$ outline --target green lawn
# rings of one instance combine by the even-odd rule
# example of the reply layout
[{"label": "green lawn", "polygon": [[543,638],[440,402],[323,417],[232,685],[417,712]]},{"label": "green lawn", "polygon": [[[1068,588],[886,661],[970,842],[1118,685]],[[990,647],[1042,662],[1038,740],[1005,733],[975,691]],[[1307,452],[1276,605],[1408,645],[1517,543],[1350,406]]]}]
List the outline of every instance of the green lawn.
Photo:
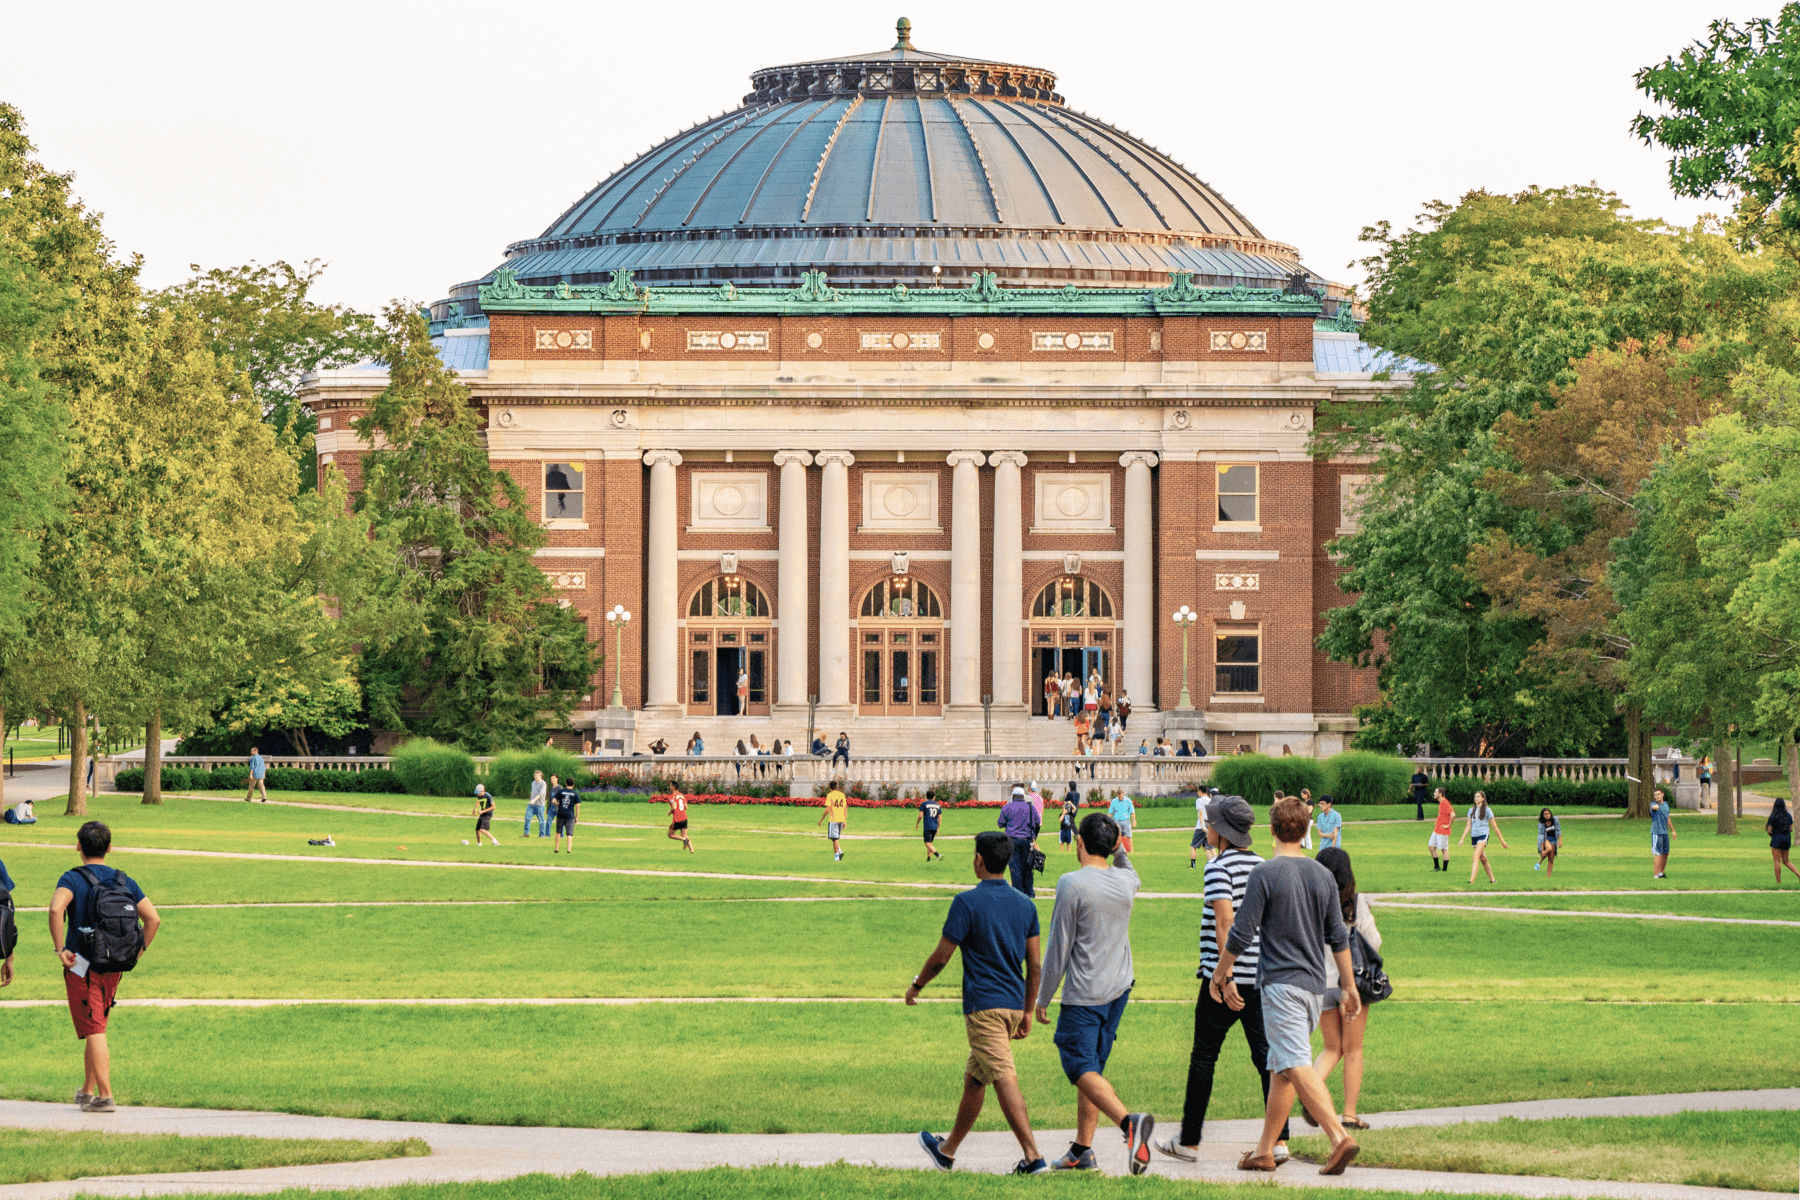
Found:
[{"label": "green lawn", "polygon": [[[1800,1111],[1754,1112],[1691,1112],[1658,1117],[1518,1120],[1358,1132],[1361,1149],[1358,1166],[1516,1175],[1550,1175],[1568,1178],[1631,1181],[1788,1192],[1796,1185],[1796,1148],[1800,1146]],[[1324,1137],[1295,1139],[1293,1152],[1322,1159],[1328,1148]]]},{"label": "green lawn", "polygon": [[193,1137],[84,1131],[44,1131],[0,1127],[0,1185],[79,1179],[93,1176],[248,1169],[427,1156],[431,1151],[422,1139],[380,1141],[238,1137]]},{"label": "green lawn", "polygon": [[[967,1049],[958,1006],[746,1003],[567,1008],[314,1006],[256,1009],[118,1009],[109,1030],[116,1093],[127,1104],[248,1109],[406,1120],[624,1128],[899,1132],[946,1124],[954,1113]],[[1770,1034],[1790,1020],[1791,1006],[1743,1004],[1708,1007],[1542,1003],[1529,1005],[1385,1004],[1370,1021],[1362,1112],[1535,1099],[1790,1086],[1791,1061],[1770,1051]],[[1186,1004],[1140,1004],[1128,1009],[1108,1072],[1128,1104],[1172,1121],[1180,1109],[1193,1014]],[[5,1094],[25,1100],[64,1100],[80,1073],[80,1056],[60,1006],[9,1011]],[[1035,1029],[1015,1050],[1035,1123],[1052,1129],[1072,1124],[1075,1100],[1044,1029]],[[1220,1068],[1212,1111],[1219,1117],[1250,1117],[1261,1111],[1260,1093],[1242,1041],[1232,1039]],[[992,1105],[980,1128],[1001,1128]]]},{"label": "green lawn", "polygon": [[[1487,906],[1540,911],[1575,910],[1768,920],[1800,921],[1800,886],[1795,886],[1790,876],[1788,886],[1781,892],[1770,890],[1743,894],[1671,891],[1654,894],[1597,893],[1574,895],[1547,892],[1525,896],[1504,896],[1469,894],[1411,899],[1401,896],[1394,898],[1402,902],[1456,907],[1467,906]],[[1764,938],[1781,935],[1773,930],[1764,930],[1757,936]],[[1377,904],[1377,918],[1385,922],[1384,906]],[[1656,931],[1661,926],[1640,927]]]}]

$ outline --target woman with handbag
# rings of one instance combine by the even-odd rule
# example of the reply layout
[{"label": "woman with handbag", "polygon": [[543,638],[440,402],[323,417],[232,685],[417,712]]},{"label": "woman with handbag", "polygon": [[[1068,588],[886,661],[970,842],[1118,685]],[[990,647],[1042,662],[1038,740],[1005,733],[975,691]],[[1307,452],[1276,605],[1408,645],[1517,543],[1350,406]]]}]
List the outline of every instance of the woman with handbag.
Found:
[{"label": "woman with handbag", "polygon": [[[1342,990],[1337,987],[1328,988],[1324,998],[1320,1025],[1324,1046],[1313,1066],[1321,1081],[1326,1081],[1341,1060],[1343,1067],[1343,1112],[1341,1123],[1346,1129],[1364,1130],[1370,1127],[1356,1115],[1364,1071],[1364,1041],[1369,1011],[1375,1001],[1385,997],[1379,992],[1372,996],[1365,988],[1365,963],[1380,961],[1366,952],[1378,952],[1382,941],[1367,899],[1358,894],[1349,854],[1341,849],[1329,847],[1317,854],[1317,861],[1329,869],[1338,883],[1340,903],[1346,924],[1351,927],[1352,954],[1363,1002],[1353,1019],[1345,1021],[1341,1014]],[[1302,1111],[1309,1124],[1316,1122]]]}]

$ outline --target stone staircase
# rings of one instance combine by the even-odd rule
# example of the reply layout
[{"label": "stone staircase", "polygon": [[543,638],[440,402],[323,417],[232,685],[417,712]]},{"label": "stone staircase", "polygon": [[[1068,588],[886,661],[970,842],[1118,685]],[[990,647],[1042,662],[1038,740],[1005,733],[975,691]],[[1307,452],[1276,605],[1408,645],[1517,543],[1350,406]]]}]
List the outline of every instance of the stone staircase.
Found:
[{"label": "stone staircase", "polygon": [[[980,755],[987,745],[982,709],[951,709],[939,718],[847,716],[821,709],[817,716],[818,734],[830,747],[841,730],[849,733],[853,755]],[[681,754],[693,732],[700,732],[709,755],[731,754],[740,737],[747,744],[753,733],[764,745],[791,738],[797,755],[807,754],[807,710],[752,717],[666,716],[641,712],[636,714],[636,728],[627,751],[645,751],[659,736],[667,742],[669,753]],[[992,754],[1008,756],[1059,756],[1074,753],[1074,730],[1070,720],[1026,716],[1021,709],[994,711],[992,723]],[[1151,713],[1136,715],[1131,723],[1132,734],[1121,744],[1124,752],[1135,753],[1140,737],[1156,738],[1158,716]]]}]

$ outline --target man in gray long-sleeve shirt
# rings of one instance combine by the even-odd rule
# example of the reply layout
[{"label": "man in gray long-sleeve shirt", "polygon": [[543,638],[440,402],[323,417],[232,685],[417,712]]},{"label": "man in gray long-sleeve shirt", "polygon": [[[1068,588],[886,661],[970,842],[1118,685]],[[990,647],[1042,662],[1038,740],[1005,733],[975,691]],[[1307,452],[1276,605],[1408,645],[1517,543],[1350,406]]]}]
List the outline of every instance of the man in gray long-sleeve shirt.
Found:
[{"label": "man in gray long-sleeve shirt", "polygon": [[1040,1024],[1049,1024],[1048,1006],[1060,986],[1064,992],[1054,1037],[1065,1073],[1078,1092],[1077,1142],[1050,1166],[1058,1170],[1092,1170],[1098,1167],[1092,1149],[1100,1112],[1119,1126],[1126,1140],[1131,1174],[1143,1174],[1149,1164],[1153,1117],[1147,1112],[1129,1113],[1103,1074],[1134,979],[1129,936],[1130,915],[1141,881],[1120,846],[1120,825],[1106,813],[1092,813],[1083,820],[1076,835],[1076,854],[1082,868],[1059,877],[1035,1016]]},{"label": "man in gray long-sleeve shirt", "polygon": [[1298,1091],[1302,1105],[1330,1137],[1331,1151],[1320,1174],[1339,1175],[1360,1150],[1343,1129],[1328,1091],[1312,1066],[1311,1033],[1319,1024],[1327,977],[1323,968],[1327,945],[1335,960],[1343,995],[1340,1011],[1345,1020],[1353,1020],[1360,1005],[1337,884],[1330,870],[1306,856],[1300,844],[1310,823],[1310,808],[1297,797],[1278,800],[1271,810],[1271,829],[1276,847],[1274,856],[1251,871],[1241,908],[1237,911],[1210,985],[1213,997],[1239,1009],[1244,1006],[1231,975],[1234,963],[1260,938],[1256,986],[1262,1000],[1264,1031],[1268,1043],[1267,1068],[1274,1078],[1268,1092],[1263,1133],[1257,1148],[1241,1156],[1239,1170],[1276,1171],[1273,1149]]}]

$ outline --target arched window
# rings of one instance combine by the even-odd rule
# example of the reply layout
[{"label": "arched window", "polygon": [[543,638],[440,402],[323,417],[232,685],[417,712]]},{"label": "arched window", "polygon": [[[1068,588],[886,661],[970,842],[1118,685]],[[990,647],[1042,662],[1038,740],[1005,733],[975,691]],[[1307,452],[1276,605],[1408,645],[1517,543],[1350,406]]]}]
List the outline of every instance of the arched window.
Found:
[{"label": "arched window", "polygon": [[925,585],[909,576],[895,576],[879,582],[866,594],[859,615],[864,618],[919,618],[942,619],[941,607],[935,594]]},{"label": "arched window", "polygon": [[770,615],[766,596],[755,586],[737,575],[718,577],[703,584],[693,595],[688,612],[689,618],[766,618]]},{"label": "arched window", "polygon": [[1114,610],[1110,596],[1097,584],[1082,576],[1063,576],[1053,582],[1042,591],[1034,602],[1032,617],[1049,619],[1113,618]]}]

